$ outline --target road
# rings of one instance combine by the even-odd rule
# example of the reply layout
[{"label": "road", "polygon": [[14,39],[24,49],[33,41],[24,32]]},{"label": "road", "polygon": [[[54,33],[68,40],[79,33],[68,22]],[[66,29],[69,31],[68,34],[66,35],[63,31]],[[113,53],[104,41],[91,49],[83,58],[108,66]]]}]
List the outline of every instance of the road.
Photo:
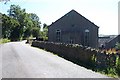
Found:
[{"label": "road", "polygon": [[0,44],[0,79],[2,79],[2,46]]},{"label": "road", "polygon": [[77,65],[60,57],[49,52],[45,51],[44,50],[32,47],[26,44],[23,43],[25,42],[11,42],[9,43],[5,43],[7,44],[0,45],[0,47],[2,50],[2,77],[5,78],[107,78],[107,76],[94,72],[83,67]]}]

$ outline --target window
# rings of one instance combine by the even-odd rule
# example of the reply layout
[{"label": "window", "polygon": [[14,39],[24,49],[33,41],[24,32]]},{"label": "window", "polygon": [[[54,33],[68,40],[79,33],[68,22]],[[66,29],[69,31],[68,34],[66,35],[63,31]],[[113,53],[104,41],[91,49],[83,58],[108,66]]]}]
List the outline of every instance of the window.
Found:
[{"label": "window", "polygon": [[56,41],[59,42],[61,41],[61,30],[56,30]]},{"label": "window", "polygon": [[70,40],[70,44],[73,44],[74,43],[72,39]]},{"label": "window", "polygon": [[74,40],[75,41],[73,34],[72,36],[70,36],[69,42],[70,44],[74,44]]},{"label": "window", "polygon": [[87,28],[85,31],[84,42],[84,46],[89,46],[89,30]]}]

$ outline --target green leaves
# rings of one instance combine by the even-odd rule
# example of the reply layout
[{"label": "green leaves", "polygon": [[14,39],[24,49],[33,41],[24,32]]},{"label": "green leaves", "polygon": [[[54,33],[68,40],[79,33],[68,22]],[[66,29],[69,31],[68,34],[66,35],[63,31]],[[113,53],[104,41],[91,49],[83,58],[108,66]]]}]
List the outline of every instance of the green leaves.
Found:
[{"label": "green leaves", "polygon": [[116,49],[119,49],[120,51],[120,43],[117,43],[116,45]]},{"label": "green leaves", "polygon": [[40,29],[38,27],[34,27],[33,29],[32,27],[32,33],[33,37],[37,37],[40,36]]},{"label": "green leaves", "polygon": [[43,38],[43,40],[48,40],[48,28],[47,24],[44,23],[43,26],[43,31],[41,31],[41,32],[40,35],[41,33],[41,38]]},{"label": "green leaves", "polygon": [[19,26],[19,22],[17,20],[10,17],[4,14],[2,14],[2,30],[3,38],[10,38],[11,33],[15,27]]},{"label": "green leaves", "polygon": [[15,40],[20,40],[22,38],[26,39],[27,38],[31,36],[32,34],[35,38],[36,37],[40,35],[40,29],[41,25],[40,27],[41,21],[40,23],[39,18],[36,14],[32,13],[26,13],[25,9],[20,9],[22,8],[18,5],[11,5],[9,10],[8,11],[8,15],[2,14],[2,17],[3,21],[2,19],[3,25],[2,24],[3,28],[2,26],[3,34],[3,38],[8,38],[14,41]]}]

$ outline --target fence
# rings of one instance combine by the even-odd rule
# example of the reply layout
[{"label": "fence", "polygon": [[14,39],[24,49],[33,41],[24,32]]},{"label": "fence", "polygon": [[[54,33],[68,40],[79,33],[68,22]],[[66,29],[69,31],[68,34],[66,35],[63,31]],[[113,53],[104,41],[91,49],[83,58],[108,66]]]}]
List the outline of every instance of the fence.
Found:
[{"label": "fence", "polygon": [[120,61],[120,53],[118,52],[110,54],[104,51],[105,52],[101,52],[100,50],[89,48],[91,47],[84,47],[80,45],[76,44],[67,44],[61,43],[45,42],[37,41],[33,41],[32,44],[32,46],[41,48],[54,53],[60,56],[73,62],[76,62],[81,64],[81,63],[86,66],[86,65],[90,67],[104,68],[111,67],[116,67],[117,65],[117,61]]}]

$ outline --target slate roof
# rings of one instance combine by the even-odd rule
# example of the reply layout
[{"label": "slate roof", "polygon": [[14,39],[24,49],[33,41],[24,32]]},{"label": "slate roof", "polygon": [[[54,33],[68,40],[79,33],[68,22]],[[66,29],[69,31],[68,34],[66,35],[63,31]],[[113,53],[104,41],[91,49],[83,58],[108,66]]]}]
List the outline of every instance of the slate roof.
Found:
[{"label": "slate roof", "polygon": [[49,27],[56,23],[65,17],[68,17],[66,16],[75,14],[79,17],[76,18],[82,17],[83,18],[94,25],[99,28],[99,27],[89,20],[83,16],[73,9],[72,10],[60,18],[54,22],[52,22],[52,23]]}]

